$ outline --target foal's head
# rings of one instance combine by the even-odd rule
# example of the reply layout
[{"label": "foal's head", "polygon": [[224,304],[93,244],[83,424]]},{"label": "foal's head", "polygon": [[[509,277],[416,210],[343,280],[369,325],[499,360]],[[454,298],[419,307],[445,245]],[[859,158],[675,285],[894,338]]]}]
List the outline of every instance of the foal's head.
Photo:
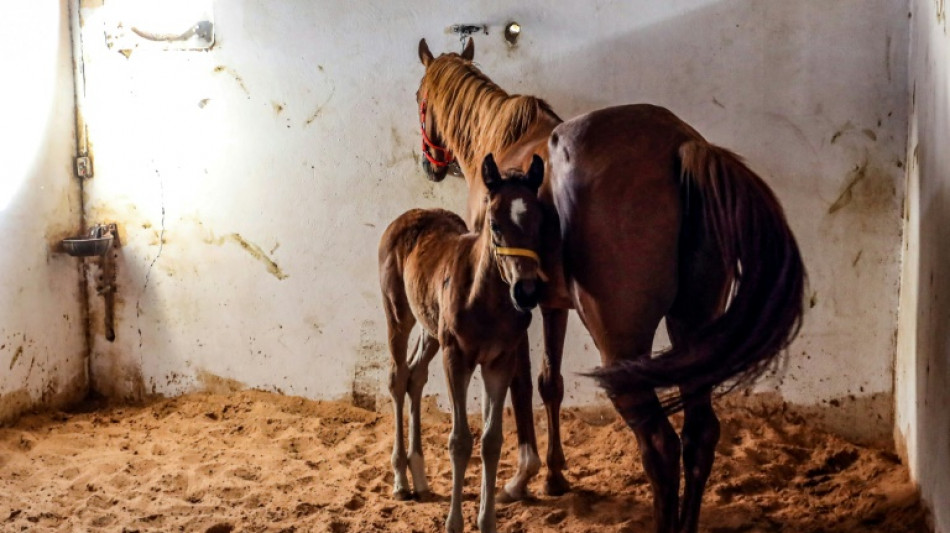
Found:
[{"label": "foal's head", "polygon": [[503,177],[490,153],[484,160],[482,170],[483,179],[488,191],[485,223],[490,234],[493,256],[503,280],[509,284],[512,303],[520,311],[532,310],[539,302],[539,279],[542,275],[539,254],[541,242],[542,208],[537,196],[538,190],[543,181],[544,163],[536,154],[527,173],[516,170],[507,171]]}]

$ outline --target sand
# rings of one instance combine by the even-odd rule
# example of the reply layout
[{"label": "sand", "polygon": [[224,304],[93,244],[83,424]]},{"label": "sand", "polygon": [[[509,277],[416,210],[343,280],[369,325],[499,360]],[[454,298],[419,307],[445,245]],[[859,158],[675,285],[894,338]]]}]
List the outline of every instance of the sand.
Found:
[{"label": "sand", "polygon": [[[391,496],[391,417],[337,402],[319,402],[255,391],[227,394],[196,394],[134,406],[101,406],[90,412],[34,414],[23,418],[13,427],[0,428],[0,531],[231,532],[440,532],[447,511],[450,470],[446,448],[449,418],[431,405],[426,409],[424,438],[428,474],[437,498],[426,502],[396,502]],[[858,446],[816,430],[788,414],[734,407],[721,410],[723,434],[701,521],[701,531],[716,533],[772,531],[807,532],[926,532],[924,516],[906,470],[891,451]],[[610,410],[565,410],[563,431],[573,493],[557,498],[543,496],[499,507],[499,530],[511,532],[608,533],[652,531],[651,499],[633,436]],[[465,518],[467,531],[475,531],[480,462],[477,446],[466,480]],[[516,461],[514,426],[508,417],[500,480],[509,479]],[[537,493],[542,488],[539,478],[530,487]],[[543,436],[543,417],[538,416],[538,431]]]}]

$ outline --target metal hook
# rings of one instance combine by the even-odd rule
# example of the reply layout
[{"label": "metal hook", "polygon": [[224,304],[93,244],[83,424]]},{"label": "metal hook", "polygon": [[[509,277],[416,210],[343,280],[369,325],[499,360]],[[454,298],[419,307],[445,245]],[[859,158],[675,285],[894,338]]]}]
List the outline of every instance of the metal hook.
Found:
[{"label": "metal hook", "polygon": [[140,30],[134,27],[130,29],[142,38],[153,41],[165,42],[186,41],[196,34],[200,40],[211,43],[213,39],[213,23],[205,20],[196,23],[186,31],[178,35],[162,35],[154,34]]},{"label": "metal hook", "polygon": [[467,43],[467,38],[473,34],[481,32],[488,36],[488,26],[483,24],[455,24],[450,27],[451,32],[459,34],[461,46],[461,51],[464,52],[465,46]]}]

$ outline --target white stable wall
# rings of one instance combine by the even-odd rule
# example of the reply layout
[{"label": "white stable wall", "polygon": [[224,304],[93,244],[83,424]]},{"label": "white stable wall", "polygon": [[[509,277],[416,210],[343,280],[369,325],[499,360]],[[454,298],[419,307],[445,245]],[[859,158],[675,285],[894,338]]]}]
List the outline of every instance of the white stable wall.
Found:
[{"label": "white stable wall", "polygon": [[[376,271],[376,244],[387,223],[408,208],[441,206],[461,210],[465,195],[460,179],[430,185],[418,168],[419,136],[414,96],[422,70],[416,55],[418,39],[426,36],[433,51],[460,50],[459,40],[444,30],[453,23],[489,23],[490,35],[476,35],[476,61],[502,88],[544,96],[564,118],[607,105],[646,101],[668,106],[711,140],[739,152],[776,189],[799,241],[810,273],[809,306],[802,334],[792,348],[785,376],[763,383],[763,390],[778,390],[787,402],[813,408],[840,430],[866,437],[890,435],[906,126],[907,5],[889,0],[795,1],[705,0],[554,3],[538,0],[456,3],[232,0],[213,4],[217,45],[208,52],[156,51],[106,46],[110,1],[83,2],[83,41],[90,129],[97,174],[85,187],[88,222],[118,222],[122,240],[118,267],[119,299],[113,344],[103,338],[100,298],[91,309],[93,388],[110,395],[176,394],[203,387],[257,387],[316,398],[385,397],[386,341]],[[600,400],[595,386],[575,374],[599,363],[585,330],[572,318],[565,363],[568,403],[581,404]],[[512,18],[523,24],[523,38],[515,49],[503,42],[500,27]],[[539,319],[532,330],[536,366],[540,350]],[[444,390],[439,376],[430,390]]]},{"label": "white stable wall", "polygon": [[907,193],[905,205],[904,255],[900,307],[900,331],[896,367],[896,439],[898,446],[932,511],[936,533],[950,532],[950,377],[950,284],[946,274],[950,259],[950,244],[945,237],[950,218],[950,66],[950,41],[945,3],[928,0],[913,0],[912,7],[909,82],[911,92],[908,141]]},{"label": "white stable wall", "polygon": [[0,422],[7,422],[28,409],[40,406],[60,406],[83,397],[87,389],[85,327],[78,260],[55,252],[58,241],[80,230],[79,184],[71,175],[74,146],[73,75],[70,34],[66,0],[7,4],[0,22],[0,70],[4,76],[0,88],[0,237],[0,381]]}]

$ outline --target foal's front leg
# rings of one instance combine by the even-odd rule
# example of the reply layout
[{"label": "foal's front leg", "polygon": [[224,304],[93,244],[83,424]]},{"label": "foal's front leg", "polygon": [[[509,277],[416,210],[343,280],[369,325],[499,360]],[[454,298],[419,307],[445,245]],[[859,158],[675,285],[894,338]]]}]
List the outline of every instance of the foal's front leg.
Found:
[{"label": "foal's front leg", "polygon": [[512,353],[502,356],[481,367],[484,386],[483,410],[484,426],[481,442],[481,450],[483,466],[480,503],[478,522],[480,533],[496,533],[495,490],[497,471],[503,440],[502,417],[506,393],[512,378],[516,354]]},{"label": "foal's front leg", "polygon": [[465,472],[472,453],[473,439],[468,425],[466,411],[466,398],[473,368],[465,359],[464,354],[457,346],[443,346],[443,361],[452,408],[453,427],[449,440],[449,451],[452,464],[452,484],[450,509],[446,522],[446,533],[462,533],[464,526],[462,507],[463,486]]}]

